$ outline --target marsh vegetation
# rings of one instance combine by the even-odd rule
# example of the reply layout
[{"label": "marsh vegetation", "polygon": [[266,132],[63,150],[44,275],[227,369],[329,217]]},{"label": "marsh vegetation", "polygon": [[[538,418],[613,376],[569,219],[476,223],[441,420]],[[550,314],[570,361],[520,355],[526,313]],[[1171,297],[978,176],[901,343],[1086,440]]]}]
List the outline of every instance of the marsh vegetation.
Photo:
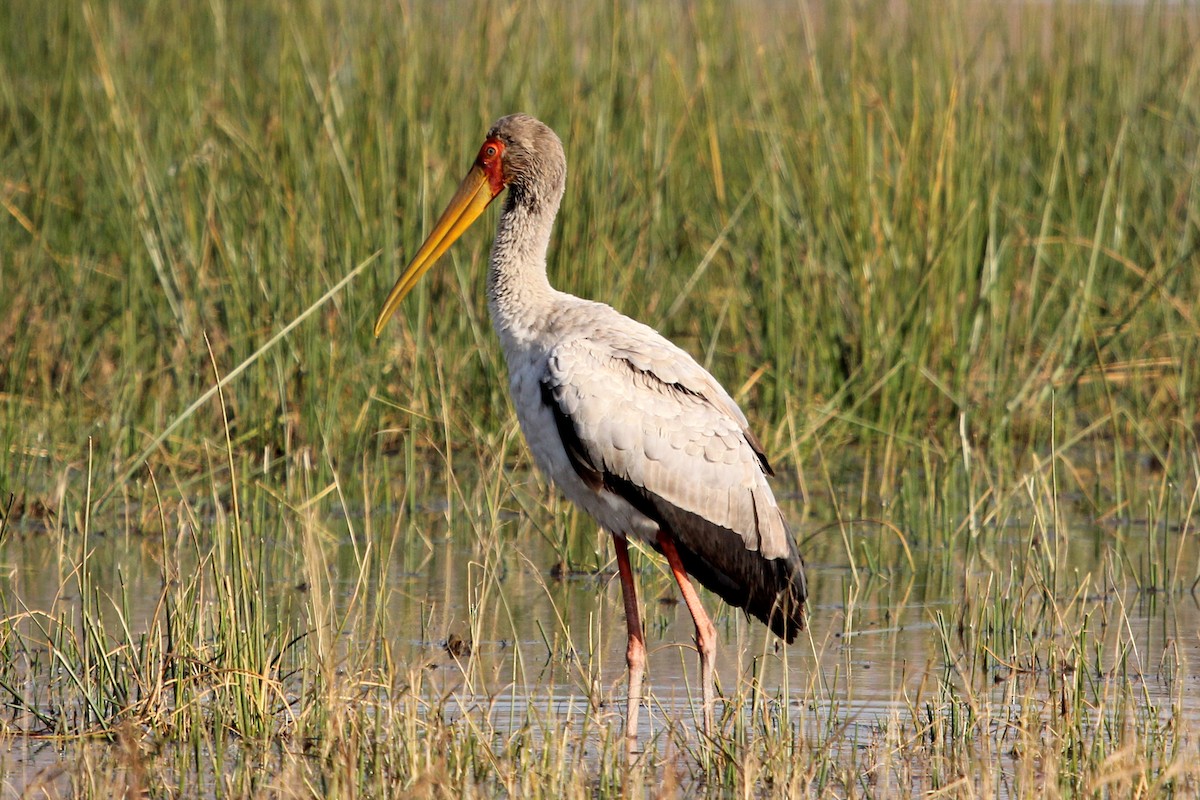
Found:
[{"label": "marsh vegetation", "polygon": [[[636,795],[1055,797],[1194,796],[1200,789],[1200,546],[1200,403],[1200,14],[1188,3],[721,3],[602,5],[364,2],[15,2],[0,4],[0,796],[561,797]],[[452,189],[490,121],[514,109],[536,113],[563,136],[569,183],[550,258],[551,280],[572,293],[604,300],[689,348],[741,402],[777,468],[776,487],[806,553],[813,596],[811,631],[788,650],[728,609],[720,613],[720,736],[698,736],[689,621],[658,558],[634,554],[647,610],[650,700],[638,763],[627,770],[621,733],[624,631],[608,542],[533,472],[510,407],[482,290],[489,235],[470,233],[414,292],[381,342],[370,331],[378,303]]]}]

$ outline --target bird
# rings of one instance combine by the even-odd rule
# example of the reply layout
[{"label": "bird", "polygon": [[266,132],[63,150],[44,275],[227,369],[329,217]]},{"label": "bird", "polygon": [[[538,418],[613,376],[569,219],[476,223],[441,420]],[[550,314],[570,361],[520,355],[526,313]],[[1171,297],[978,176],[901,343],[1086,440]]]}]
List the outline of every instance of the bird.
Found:
[{"label": "bird", "polygon": [[664,556],[693,620],[700,668],[704,735],[713,737],[717,634],[691,579],[761,622],[790,645],[805,626],[807,591],[804,562],[767,480],[775,473],[743,412],[719,382],[690,355],[651,328],[599,303],[553,289],[547,275],[547,248],[567,183],[564,145],[551,128],[528,114],[513,114],[499,119],[489,130],[466,177],[385,300],[373,330],[377,339],[414,285],[499,195],[507,190],[491,249],[486,285],[490,317],[505,357],[513,407],[536,465],[567,498],[590,515],[612,537],[626,618],[627,700],[625,734],[631,753],[637,738],[646,660],[645,640],[628,546],[632,538]]}]

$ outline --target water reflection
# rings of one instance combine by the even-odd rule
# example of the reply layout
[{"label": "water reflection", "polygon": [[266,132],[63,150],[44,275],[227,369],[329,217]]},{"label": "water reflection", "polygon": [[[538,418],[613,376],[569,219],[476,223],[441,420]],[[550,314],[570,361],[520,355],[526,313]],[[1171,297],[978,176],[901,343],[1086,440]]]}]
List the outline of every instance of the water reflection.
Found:
[{"label": "water reflection", "polygon": [[[943,681],[986,694],[995,703],[1013,702],[1055,665],[1030,661],[1039,641],[1058,637],[1068,652],[1086,616],[1083,662],[1095,671],[1094,681],[1128,677],[1144,690],[1146,701],[1183,715],[1181,722],[1200,721],[1200,697],[1195,688],[1200,606],[1181,580],[1167,590],[1136,585],[1134,565],[1150,557],[1151,537],[1133,528],[1114,530],[1079,523],[1050,545],[1016,528],[992,531],[958,549],[911,546],[912,569],[899,546],[886,568],[850,567],[844,540],[837,534],[810,539],[806,553],[812,588],[810,630],[788,649],[758,624],[704,594],[720,635],[718,683],[726,697],[751,682],[811,707],[815,701],[836,709],[846,725],[867,737],[896,717],[905,717]],[[397,575],[389,611],[396,624],[398,653],[429,665],[431,684],[440,695],[455,697],[463,714],[486,709],[496,718],[523,718],[530,704],[547,714],[601,706],[623,713],[625,634],[620,592],[611,564],[603,563],[599,572],[555,579],[556,552],[548,546],[499,547],[491,554],[454,536],[434,544],[420,568]],[[641,735],[650,739],[669,726],[694,726],[697,668],[691,620],[660,557],[645,553],[636,563],[649,649],[647,689],[653,699]],[[1170,548],[1176,564],[1196,566],[1196,543],[1173,532],[1155,532],[1157,546]],[[1030,590],[1029,571],[1046,571],[1041,595]],[[470,655],[450,653],[446,642],[470,641]],[[997,609],[1013,613],[1007,633]],[[997,642],[1011,641],[1009,652],[993,652]],[[812,530],[833,530],[835,525],[815,522]],[[871,536],[876,533],[864,527],[849,536]]]},{"label": "water reflection", "polygon": [[[1015,722],[1033,704],[1053,710],[1053,690],[1081,669],[1093,699],[1136,690],[1138,712],[1178,726],[1200,724],[1199,605],[1184,572],[1197,569],[1197,543],[1180,531],[1070,523],[1055,533],[1017,524],[939,547],[887,539],[872,525],[843,525],[816,520],[801,529],[812,591],[810,628],[792,647],[783,647],[764,627],[704,594],[719,632],[718,687],[723,698],[744,700],[758,686],[766,703],[785,703],[793,723],[819,738],[835,721],[847,746],[868,747],[898,727],[910,727],[951,688],[972,703],[986,702]],[[442,513],[412,522],[424,534],[371,542],[337,515],[322,521],[335,602],[384,619],[389,657],[414,675],[448,719],[486,719],[499,735],[545,721],[532,730],[562,731],[586,743],[598,719],[616,727],[624,713],[626,627],[608,540],[599,534],[585,544],[578,571],[562,570],[562,550],[518,519],[483,536],[469,525],[449,530]],[[695,738],[699,711],[692,623],[661,558],[651,553],[634,554],[649,651],[646,689],[650,702],[640,724],[644,747],[666,750],[672,732]],[[145,629],[157,610],[165,581],[189,580],[211,554],[194,550],[195,539],[94,535],[89,542],[88,568],[101,597],[126,608],[133,632]],[[80,542],[30,534],[6,541],[0,583],[6,614],[79,602],[73,574]],[[265,594],[298,632],[307,629],[317,589],[301,566],[313,558],[296,536],[263,543]],[[0,745],[0,759],[11,768],[36,771],[63,756],[58,749],[16,739]],[[374,572],[359,569],[369,547],[385,555]],[[1012,731],[997,722],[992,733],[1000,745]],[[352,624],[341,647],[355,649]]]}]

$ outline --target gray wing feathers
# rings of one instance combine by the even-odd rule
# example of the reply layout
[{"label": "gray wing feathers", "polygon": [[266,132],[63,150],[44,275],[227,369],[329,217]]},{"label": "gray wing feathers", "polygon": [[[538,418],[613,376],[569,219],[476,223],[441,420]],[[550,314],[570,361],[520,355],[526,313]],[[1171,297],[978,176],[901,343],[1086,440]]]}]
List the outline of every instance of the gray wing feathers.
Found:
[{"label": "gray wing feathers", "polygon": [[687,354],[644,326],[634,323],[620,330],[593,331],[588,337],[563,341],[549,352],[542,386],[572,423],[582,453],[594,467],[614,475],[687,512],[738,534],[745,548],[769,559],[788,558],[795,550],[766,479],[767,463],[739,408],[719,384]]}]

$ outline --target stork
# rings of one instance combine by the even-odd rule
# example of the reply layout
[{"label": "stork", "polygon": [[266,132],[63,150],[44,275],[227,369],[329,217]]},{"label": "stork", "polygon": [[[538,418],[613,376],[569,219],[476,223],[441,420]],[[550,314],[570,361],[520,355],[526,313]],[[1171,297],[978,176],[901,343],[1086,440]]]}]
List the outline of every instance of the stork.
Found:
[{"label": "stork", "polygon": [[507,362],[510,391],[518,420],[538,468],[572,501],[591,515],[613,538],[627,626],[628,699],[625,734],[631,747],[636,740],[646,658],[644,634],[627,546],[632,536],[665,556],[695,625],[699,658],[705,735],[713,735],[715,627],[702,606],[691,578],[763,623],[789,644],[804,627],[807,592],[803,561],[767,481],[773,472],[762,447],[734,399],[691,356],[652,329],[604,305],[555,290],[547,279],[546,258],[551,231],[565,189],[566,161],[562,142],[548,126],[526,114],[502,117],[487,134],[473,164],[439,220],[386,299],[374,327],[376,338],[418,280],[505,189],[509,190],[497,225],[487,277],[488,310]]}]

